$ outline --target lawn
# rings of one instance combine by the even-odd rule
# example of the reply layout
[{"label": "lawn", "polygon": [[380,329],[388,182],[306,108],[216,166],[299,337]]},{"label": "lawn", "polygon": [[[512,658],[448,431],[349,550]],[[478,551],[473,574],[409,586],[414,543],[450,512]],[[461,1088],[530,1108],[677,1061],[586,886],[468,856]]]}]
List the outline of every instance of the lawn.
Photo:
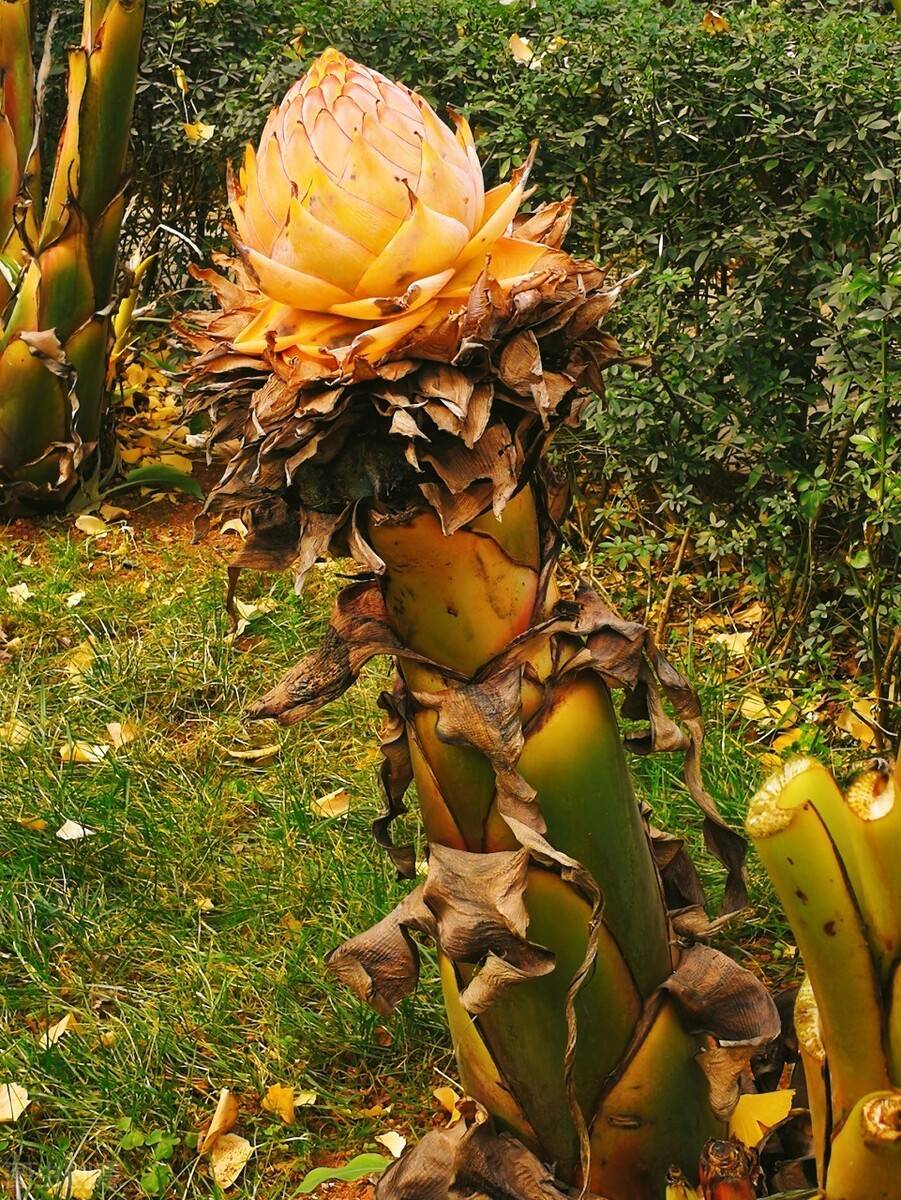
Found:
[{"label": "lawn", "polygon": [[[26,1087],[31,1103],[23,1119],[0,1127],[0,1161],[12,1181],[36,1194],[60,1181],[68,1168],[100,1169],[103,1195],[207,1194],[215,1187],[196,1151],[196,1131],[211,1117],[222,1087],[239,1098],[238,1130],[256,1147],[242,1190],[291,1195],[310,1166],[380,1149],[374,1137],[394,1129],[412,1138],[442,1116],[432,1090],[455,1079],[429,951],[419,992],[387,1027],[330,979],[322,961],[329,949],[384,915],[403,891],[367,829],[379,809],[376,695],[388,678],[388,664],[377,662],[347,696],[302,726],[287,730],[245,722],[245,705],[319,638],[343,570],[340,564],[319,565],[299,599],[288,578],[247,575],[241,580],[245,627],[235,632],[223,610],[224,567],[237,535],[219,532],[192,546],[191,524],[197,505],[142,498],[99,534],[81,532],[70,517],[7,527],[0,556],[0,1078]],[[738,821],[778,730],[741,714],[765,673],[750,660],[725,654],[722,631],[743,624],[725,612],[700,612],[686,600],[673,619],[672,647],[699,679],[708,723],[707,783],[731,820]],[[774,985],[797,978],[798,968],[755,862],[750,865],[754,908],[720,939],[746,965],[760,960]],[[640,791],[653,802],[656,823],[676,832],[694,831],[698,823],[673,757],[635,762]],[[290,1125],[262,1107],[273,1083],[305,1093]],[[325,816],[316,803],[338,791],[350,800],[346,815]],[[45,1031],[69,1014],[71,1028],[51,1046]],[[701,853],[701,867],[715,893],[719,870]],[[62,841],[63,822],[75,822],[90,834]],[[821,737],[818,724],[801,724],[804,738]],[[629,600],[622,576],[611,576]]]}]

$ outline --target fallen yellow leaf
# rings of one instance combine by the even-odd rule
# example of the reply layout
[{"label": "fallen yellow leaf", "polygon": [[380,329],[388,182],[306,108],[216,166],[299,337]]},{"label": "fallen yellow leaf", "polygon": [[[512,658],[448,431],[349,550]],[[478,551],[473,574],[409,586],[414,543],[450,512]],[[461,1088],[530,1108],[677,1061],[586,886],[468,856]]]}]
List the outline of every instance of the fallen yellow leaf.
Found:
[{"label": "fallen yellow leaf", "polygon": [[108,722],[106,728],[111,746],[115,749],[120,749],[136,738],[139,732],[139,728],[135,722],[128,719],[122,722]]},{"label": "fallen yellow leaf", "polygon": [[98,517],[87,514],[82,514],[76,518],[75,525],[79,530],[90,536],[103,536],[109,532],[109,527],[105,521]]},{"label": "fallen yellow leaf", "polygon": [[66,819],[55,834],[57,839],[65,841],[76,841],[87,837],[94,836],[95,832],[79,823],[72,820]]},{"label": "fallen yellow leaf", "polygon": [[701,22],[701,26],[707,33],[714,34],[718,34],[728,31],[730,27],[728,20],[720,14],[714,10],[707,10]]},{"label": "fallen yellow leaf", "polygon": [[7,593],[14,604],[18,606],[24,605],[33,595],[27,583],[23,582],[15,585],[11,585],[7,587]]},{"label": "fallen yellow leaf", "polygon": [[739,1139],[751,1148],[755,1148],[767,1131],[788,1117],[795,1093],[791,1088],[770,1092],[741,1095],[729,1121],[729,1133]]},{"label": "fallen yellow leaf", "polygon": [[62,1197],[66,1200],[91,1200],[95,1186],[101,1174],[100,1169],[90,1170],[72,1169],[61,1183],[50,1189],[51,1194]]},{"label": "fallen yellow leaf", "polygon": [[160,464],[190,474],[193,469],[193,464],[192,460],[184,456],[174,452],[166,452],[159,455],[159,460]]},{"label": "fallen yellow leaf", "polygon": [[89,639],[77,644],[66,656],[64,662],[67,674],[74,679],[83,679],[91,667],[96,656],[96,652],[93,644]]},{"label": "fallen yellow leaf", "polygon": [[529,40],[515,33],[508,38],[508,49],[515,61],[520,64],[528,64],[532,59],[534,55],[534,51]]},{"label": "fallen yellow leaf", "polygon": [[445,1085],[434,1089],[433,1095],[450,1116],[449,1124],[454,1124],[461,1119],[461,1114],[458,1107],[458,1103],[461,1098],[451,1087]]},{"label": "fallen yellow leaf", "polygon": [[345,815],[350,809],[350,799],[346,790],[342,788],[329,793],[322,797],[311,801],[311,809],[314,814],[322,818],[335,818]]},{"label": "fallen yellow leaf", "polygon": [[59,748],[59,756],[62,762],[68,764],[91,765],[101,762],[109,751],[110,747],[105,745],[92,744],[79,740],[63,744]]},{"label": "fallen yellow leaf", "polygon": [[71,608],[79,605],[86,595],[83,591],[76,591],[68,595],[66,599],[66,605]]},{"label": "fallen yellow leaf", "polygon": [[318,1094],[314,1091],[302,1090],[294,1093],[294,1103],[295,1107],[311,1107],[317,1104],[318,1098]]},{"label": "fallen yellow leaf", "polygon": [[26,724],[14,716],[0,726],[0,742],[14,749],[22,746],[28,742],[30,737],[30,729]]},{"label": "fallen yellow leaf", "polygon": [[221,1188],[226,1189],[233,1185],[240,1175],[253,1152],[253,1148],[249,1141],[239,1135],[228,1133],[220,1136],[216,1141],[211,1151],[210,1160],[214,1180]]},{"label": "fallen yellow leaf", "polygon": [[59,1021],[45,1029],[39,1036],[40,1045],[44,1049],[48,1049],[57,1044],[66,1033],[73,1032],[77,1029],[74,1013],[67,1013]]},{"label": "fallen yellow leaf", "polygon": [[42,818],[32,817],[18,817],[16,823],[28,830],[38,832],[42,832],[47,829],[48,822]]},{"label": "fallen yellow leaf", "polygon": [[293,1087],[287,1085],[273,1084],[268,1089],[262,1101],[261,1107],[266,1111],[278,1116],[287,1125],[293,1124],[295,1100]]},{"label": "fallen yellow leaf", "polygon": [[877,717],[875,700],[870,697],[858,696],[853,699],[851,704],[844,709],[835,722],[837,728],[847,733],[859,743],[864,748],[871,746],[875,740],[875,732],[871,725],[876,723]]},{"label": "fallen yellow leaf", "polygon": [[775,738],[772,744],[772,749],[778,753],[782,753],[794,746],[803,738],[803,730],[799,728],[793,728]]},{"label": "fallen yellow leaf", "polygon": [[176,84],[182,94],[187,95],[188,91],[188,84],[186,74],[181,66],[176,66],[174,69],[174,75]]},{"label": "fallen yellow leaf", "polygon": [[236,1098],[227,1088],[223,1088],[220,1093],[216,1109],[209,1126],[198,1142],[198,1153],[203,1154],[209,1152],[221,1136],[228,1133],[235,1125],[238,1115],[238,1104]]},{"label": "fallen yellow leaf", "polygon": [[239,749],[231,748],[227,750],[228,756],[234,759],[262,763],[274,759],[278,754],[281,748],[278,743],[273,743],[264,746],[246,749]]},{"label": "fallen yellow leaf", "polygon": [[753,635],[749,632],[724,633],[714,634],[710,642],[723,647],[729,657],[741,658],[746,656],[749,641]]},{"label": "fallen yellow leaf", "polygon": [[109,503],[101,504],[99,511],[102,517],[108,521],[126,517],[129,515],[128,510]]},{"label": "fallen yellow leaf", "polygon": [[17,1121],[28,1106],[30,1102],[27,1090],[22,1086],[9,1082],[2,1082],[0,1086],[0,1123],[11,1123]]},{"label": "fallen yellow leaf", "polygon": [[389,1150],[394,1158],[399,1158],[406,1146],[406,1140],[404,1136],[393,1130],[375,1136],[374,1140]]}]

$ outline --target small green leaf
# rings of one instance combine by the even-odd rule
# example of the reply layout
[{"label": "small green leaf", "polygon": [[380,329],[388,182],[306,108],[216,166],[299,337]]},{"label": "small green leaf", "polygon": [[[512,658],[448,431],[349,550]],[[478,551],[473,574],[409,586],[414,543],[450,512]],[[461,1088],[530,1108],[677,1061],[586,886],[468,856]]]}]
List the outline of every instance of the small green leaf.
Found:
[{"label": "small green leaf", "polygon": [[107,490],[104,494],[104,498],[138,487],[151,487],[167,490],[179,490],[199,500],[204,500],[203,492],[198,482],[191,476],[172,467],[161,465],[152,465],[147,467],[135,468],[127,473],[123,482]]},{"label": "small green leaf", "polygon": [[157,1163],[148,1170],[139,1180],[139,1185],[145,1194],[152,1197],[160,1196],[166,1189],[171,1179],[172,1173],[170,1168],[164,1163]]},{"label": "small green leaf", "polygon": [[380,1174],[389,1164],[390,1160],[384,1156],[372,1153],[366,1153],[356,1156],[341,1167],[316,1167],[305,1176],[299,1188],[299,1194],[308,1195],[315,1191],[323,1182],[335,1180],[354,1182],[373,1174]]}]

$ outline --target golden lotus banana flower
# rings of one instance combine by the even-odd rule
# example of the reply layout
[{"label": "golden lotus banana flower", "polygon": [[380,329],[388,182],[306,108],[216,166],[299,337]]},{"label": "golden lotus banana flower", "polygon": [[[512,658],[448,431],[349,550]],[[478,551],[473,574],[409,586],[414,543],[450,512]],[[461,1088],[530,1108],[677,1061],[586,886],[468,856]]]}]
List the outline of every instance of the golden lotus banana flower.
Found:
[{"label": "golden lotus banana flower", "polygon": [[487,264],[495,279],[512,279],[531,271],[547,247],[504,236],[523,200],[532,154],[510,180],[485,193],[482,170],[467,120],[452,112],[453,131],[417,93],[331,49],[325,51],[270,114],[257,149],[248,146],[242,167],[229,178],[230,203],[235,225],[234,240],[246,270],[246,294],[240,299],[248,317],[231,339],[236,353],[261,356],[270,349],[336,369],[355,356],[375,362],[416,329],[434,327],[467,297]]}]

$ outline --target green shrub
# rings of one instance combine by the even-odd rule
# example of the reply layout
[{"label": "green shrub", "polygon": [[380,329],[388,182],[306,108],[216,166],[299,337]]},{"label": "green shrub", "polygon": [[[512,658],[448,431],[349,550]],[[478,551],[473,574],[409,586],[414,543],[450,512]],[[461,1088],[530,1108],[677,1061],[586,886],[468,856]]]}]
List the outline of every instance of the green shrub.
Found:
[{"label": "green shrub", "polygon": [[[627,347],[652,351],[654,369],[613,378],[605,404],[596,407],[578,446],[596,485],[615,479],[620,503],[595,512],[621,556],[668,548],[690,522],[692,552],[715,563],[720,585],[750,579],[773,609],[779,638],[790,637],[802,664],[828,668],[835,647],[857,646],[865,671],[882,671],[901,612],[900,386],[901,42],[898,23],[878,5],[858,3],[731,4],[722,9],[729,27],[715,33],[692,0],[665,5],[635,0],[517,0],[302,0],[192,4],[171,2],[151,36],[143,122],[146,161],[141,184],[154,215],[202,241],[216,235],[224,156],[257,133],[267,109],[315,53],[329,43],[417,87],[435,104],[454,103],[474,122],[489,177],[506,174],[538,137],[537,199],[578,194],[572,243],[586,254],[612,259],[619,271],[644,267],[618,326]],[[190,113],[217,127],[211,141],[189,145],[173,69],[180,64],[188,76]],[[508,43],[512,34],[530,40],[530,63],[517,62]]]}]

